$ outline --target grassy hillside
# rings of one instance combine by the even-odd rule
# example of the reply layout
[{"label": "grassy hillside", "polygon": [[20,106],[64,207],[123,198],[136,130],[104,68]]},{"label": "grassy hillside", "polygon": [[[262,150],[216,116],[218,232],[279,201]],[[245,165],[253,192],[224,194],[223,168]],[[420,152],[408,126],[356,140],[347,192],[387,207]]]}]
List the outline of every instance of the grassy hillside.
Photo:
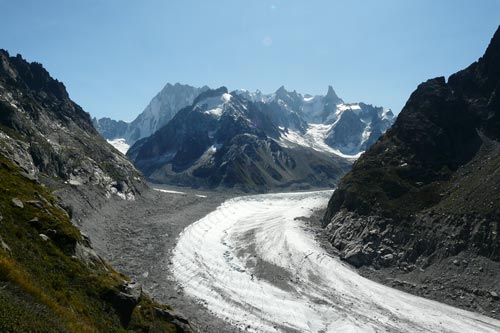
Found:
[{"label": "grassy hillside", "polygon": [[87,241],[71,223],[65,211],[60,208],[48,189],[25,176],[21,170],[0,154],[0,332],[175,332],[182,329],[166,320],[172,321],[167,307],[154,303],[138,289],[127,286],[126,277],[118,273],[105,263],[86,245]]}]

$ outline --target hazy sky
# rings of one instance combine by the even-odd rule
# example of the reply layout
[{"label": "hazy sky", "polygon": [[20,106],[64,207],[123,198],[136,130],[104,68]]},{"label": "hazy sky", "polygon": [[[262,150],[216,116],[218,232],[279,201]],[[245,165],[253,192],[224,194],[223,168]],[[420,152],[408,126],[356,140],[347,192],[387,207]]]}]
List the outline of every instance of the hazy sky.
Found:
[{"label": "hazy sky", "polygon": [[54,77],[64,82],[72,98],[94,116],[131,120],[143,110],[153,96],[168,82],[179,82],[193,85],[226,86],[231,90],[241,88],[271,92],[283,84],[288,89],[311,94],[325,93],[329,83],[346,102],[362,101],[391,108],[398,113],[417,84],[429,78],[451,74],[465,67],[482,55],[500,21],[500,0],[233,0],[31,0],[0,0],[0,48],[5,48],[12,54],[21,53],[27,60],[41,62]]}]

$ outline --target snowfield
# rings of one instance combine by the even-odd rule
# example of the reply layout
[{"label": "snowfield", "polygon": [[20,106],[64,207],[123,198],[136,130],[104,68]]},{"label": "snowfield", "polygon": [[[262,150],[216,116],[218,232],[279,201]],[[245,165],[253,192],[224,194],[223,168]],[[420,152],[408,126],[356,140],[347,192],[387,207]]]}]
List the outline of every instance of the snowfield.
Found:
[{"label": "snowfield", "polygon": [[338,150],[331,147],[325,143],[325,139],[327,136],[333,125],[323,124],[309,124],[307,131],[304,135],[296,131],[289,129],[284,133],[284,128],[280,128],[282,131],[280,143],[282,146],[289,147],[287,143],[291,143],[306,147],[309,147],[321,152],[326,152],[354,161],[360,157],[363,151],[355,155],[348,155],[344,154]]},{"label": "snowfield", "polygon": [[181,234],[173,254],[172,274],[184,292],[198,300],[217,316],[240,328],[253,332],[500,332],[500,321],[479,314],[458,309],[433,301],[418,297],[384,286],[359,276],[354,270],[330,255],[316,242],[303,221],[295,218],[311,216],[313,209],[325,207],[332,191],[258,195],[237,198],[226,201],[213,212],[187,227]]}]

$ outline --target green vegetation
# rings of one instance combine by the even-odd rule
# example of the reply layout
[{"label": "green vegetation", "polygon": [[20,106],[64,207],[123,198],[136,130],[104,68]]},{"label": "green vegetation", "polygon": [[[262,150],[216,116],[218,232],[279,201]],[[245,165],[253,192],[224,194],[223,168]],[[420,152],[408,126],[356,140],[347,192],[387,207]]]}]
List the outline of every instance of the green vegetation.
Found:
[{"label": "green vegetation", "polygon": [[[99,261],[87,264],[77,258],[75,246],[83,241],[80,232],[71,223],[65,212],[58,207],[56,199],[41,185],[22,176],[19,169],[0,154],[0,332],[175,332],[176,327],[161,317],[154,308],[164,308],[143,295],[131,314],[123,313],[114,296],[122,291],[125,277]],[[25,206],[21,208],[13,203],[14,198],[21,200]]]},{"label": "green vegetation", "polygon": [[333,197],[331,211],[336,212],[341,207],[345,207],[349,210],[365,215],[372,214],[376,212],[381,215],[392,217],[402,217],[417,213],[422,210],[432,207],[442,200],[441,195],[453,173],[446,167],[430,166],[418,161],[412,154],[408,154],[403,144],[391,142],[387,137],[384,137],[378,142],[356,162],[352,170],[343,179]]}]

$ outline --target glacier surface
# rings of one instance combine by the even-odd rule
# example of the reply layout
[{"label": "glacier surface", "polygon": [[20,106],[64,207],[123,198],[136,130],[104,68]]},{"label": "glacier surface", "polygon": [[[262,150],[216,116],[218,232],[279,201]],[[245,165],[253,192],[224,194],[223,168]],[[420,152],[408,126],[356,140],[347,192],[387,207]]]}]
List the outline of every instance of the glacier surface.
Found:
[{"label": "glacier surface", "polygon": [[309,217],[315,209],[325,207],[332,191],[258,195],[241,197],[226,201],[213,212],[187,227],[180,235],[173,256],[171,270],[174,278],[187,295],[195,298],[217,316],[242,329],[253,332],[467,332],[500,332],[500,321],[475,313],[466,311],[396,290],[361,277],[351,268],[325,251],[318,243],[304,222],[296,217]]}]

